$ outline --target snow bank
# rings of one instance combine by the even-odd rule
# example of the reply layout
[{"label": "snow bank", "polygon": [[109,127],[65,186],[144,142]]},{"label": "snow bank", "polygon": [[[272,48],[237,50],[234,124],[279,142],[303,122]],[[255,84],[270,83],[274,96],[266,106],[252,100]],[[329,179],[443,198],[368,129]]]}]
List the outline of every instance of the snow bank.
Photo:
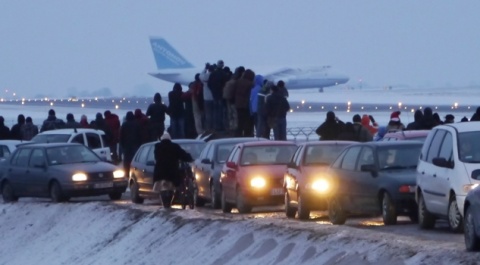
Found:
[{"label": "snow bank", "polygon": [[253,219],[243,218],[238,215],[220,215],[204,213],[193,210],[156,210],[157,207],[135,209],[127,205],[117,205],[99,202],[54,204],[45,202],[25,203],[20,202],[12,204],[0,204],[0,264],[163,264],[364,264],[474,264],[480,258],[480,254],[468,253],[456,243],[445,243],[423,240],[414,241],[405,237],[342,226],[336,226],[291,220]]}]

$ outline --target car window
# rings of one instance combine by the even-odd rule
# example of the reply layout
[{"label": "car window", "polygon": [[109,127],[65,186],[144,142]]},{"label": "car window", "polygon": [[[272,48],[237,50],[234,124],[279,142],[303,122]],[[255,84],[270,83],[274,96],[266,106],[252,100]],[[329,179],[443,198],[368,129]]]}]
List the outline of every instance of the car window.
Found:
[{"label": "car window", "polygon": [[439,157],[443,157],[444,158],[448,161],[451,161],[453,157],[453,141],[452,134],[449,132],[447,132],[443,141],[441,148],[440,147]]},{"label": "car window", "polygon": [[151,146],[148,150],[147,155],[148,153],[146,160],[146,162],[150,162],[150,161],[154,162],[156,161],[155,159],[155,155],[154,150],[155,152],[155,146]]},{"label": "car window", "polygon": [[18,150],[18,151],[15,156],[15,157],[12,158],[12,165],[20,166],[25,167],[28,165],[29,160],[29,156],[31,152],[31,150],[30,148],[26,148],[24,149]]},{"label": "car window", "polygon": [[340,168],[344,157],[346,153],[347,150],[344,150],[335,160],[331,165],[332,168]]},{"label": "car window", "polygon": [[356,168],[357,171],[360,171],[362,165],[375,165],[375,159],[373,149],[370,147],[363,147],[359,156],[359,160],[358,164]]},{"label": "car window", "polygon": [[480,146],[478,140],[480,136],[480,131],[474,131],[472,132],[466,132],[458,134],[458,150],[459,158],[462,162],[471,163],[480,163]]},{"label": "car window", "polygon": [[102,148],[102,146],[100,138],[98,134],[94,133],[86,133],[86,137],[88,145],[91,149],[95,149]]},{"label": "car window", "polygon": [[240,152],[240,148],[238,147],[233,150],[232,151],[229,156],[227,160],[227,161],[231,161],[236,162],[238,161],[239,154]]},{"label": "car window", "polygon": [[205,147],[205,143],[184,143],[179,145],[181,146],[181,147],[192,156],[193,160],[194,159],[198,158],[201,152],[204,148]]},{"label": "car window", "polygon": [[302,155],[300,155],[304,152],[305,148],[305,146],[302,146],[298,148],[293,156],[291,161],[295,163],[298,167],[301,163],[301,161]]},{"label": "car window", "polygon": [[347,170],[351,170],[351,171],[355,170],[355,167],[359,152],[360,152],[361,148],[360,146],[354,146],[356,147],[349,148],[345,155],[344,154],[343,160],[341,166],[342,169]]},{"label": "car window", "polygon": [[1,146],[0,151],[0,158],[5,158],[9,157],[11,153],[10,152],[9,148],[6,146]]},{"label": "car window", "polygon": [[205,147],[203,149],[199,156],[200,159],[202,159],[206,158],[206,156],[209,150],[213,144],[209,144],[207,143]]},{"label": "car window", "polygon": [[147,160],[148,152],[150,146],[143,146],[138,152],[138,156],[136,158],[136,162],[142,163],[145,164]]},{"label": "car window", "polygon": [[297,148],[297,146],[293,145],[269,145],[265,146],[253,146],[245,147],[242,155],[240,165],[250,165],[273,164],[287,164],[291,159],[293,155]]},{"label": "car window", "polygon": [[85,145],[84,138],[83,134],[79,134],[75,136],[71,141],[73,143],[78,143],[84,145]]},{"label": "car window", "polygon": [[29,166],[32,167],[34,167],[44,165],[45,161],[45,157],[44,153],[42,149],[37,148],[33,150],[31,155],[30,158]]},{"label": "car window", "polygon": [[211,160],[212,161],[213,161],[214,151],[214,147],[213,147],[209,149],[207,153],[205,158],[207,158]]},{"label": "car window", "polygon": [[400,145],[381,147],[378,150],[377,154],[378,164],[380,169],[395,169],[416,168],[421,150],[422,145],[420,144],[418,145]]},{"label": "car window", "polygon": [[215,159],[217,163],[224,163],[228,157],[231,151],[235,146],[237,144],[232,143],[230,144],[222,144],[217,146],[216,149],[217,149],[216,154],[216,159]]},{"label": "car window", "polygon": [[437,131],[433,138],[431,142],[430,147],[427,153],[426,162],[431,163],[432,163],[433,158],[438,157],[439,152],[441,145],[442,142],[445,135],[445,131],[443,130],[437,130]]},{"label": "car window", "polygon": [[304,165],[330,165],[337,157],[343,150],[347,146],[343,145],[313,145],[308,147],[306,151],[306,155],[304,161]]},{"label": "car window", "polygon": [[30,140],[36,143],[65,143],[69,140],[71,135],[69,134],[38,134]]},{"label": "car window", "polygon": [[68,145],[70,146],[65,146],[51,147],[46,149],[46,155],[47,161],[49,165],[69,164],[78,163],[83,163],[100,162],[101,160],[95,153],[88,148],[82,145]]}]

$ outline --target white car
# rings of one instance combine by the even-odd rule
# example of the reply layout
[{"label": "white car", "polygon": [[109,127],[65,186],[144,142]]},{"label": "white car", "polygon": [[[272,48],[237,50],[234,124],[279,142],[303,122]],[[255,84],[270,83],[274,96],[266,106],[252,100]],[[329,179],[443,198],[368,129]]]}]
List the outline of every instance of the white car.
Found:
[{"label": "white car", "polygon": [[421,228],[427,229],[434,228],[436,218],[447,219],[451,230],[455,232],[463,232],[463,211],[465,198],[468,192],[480,184],[480,140],[480,122],[462,122],[438,126],[432,129],[424,143],[417,168],[417,180],[416,199],[418,204],[419,218],[419,224]]},{"label": "white car", "polygon": [[25,144],[30,142],[31,141],[13,140],[0,140],[0,161],[5,159],[9,157],[12,152],[20,145]]},{"label": "white car", "polygon": [[32,142],[39,143],[79,143],[84,145],[88,147],[92,150],[104,160],[107,161],[112,161],[110,149],[107,143],[106,138],[105,132],[101,130],[81,128],[78,129],[60,129],[41,132],[31,139]]}]

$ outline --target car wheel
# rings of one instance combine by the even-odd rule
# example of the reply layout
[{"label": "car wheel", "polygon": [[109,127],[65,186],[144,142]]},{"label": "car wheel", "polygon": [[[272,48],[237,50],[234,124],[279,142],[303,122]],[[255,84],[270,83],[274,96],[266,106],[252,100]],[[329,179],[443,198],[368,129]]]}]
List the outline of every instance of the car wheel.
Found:
[{"label": "car wheel", "polygon": [[64,197],[62,193],[60,184],[56,181],[55,181],[51,184],[50,189],[50,196],[53,202],[57,203],[62,202],[64,201]]},{"label": "car wheel", "polygon": [[198,189],[195,189],[194,192],[194,196],[193,194],[194,200],[194,202],[195,206],[199,207],[203,207],[205,205],[205,201],[199,197],[198,193]]},{"label": "car wheel", "polygon": [[475,228],[475,222],[471,208],[472,207],[468,207],[465,214],[464,235],[465,244],[467,251],[475,251],[480,250],[480,240],[477,236],[477,234]]},{"label": "car wheel", "polygon": [[133,181],[130,187],[131,201],[136,204],[141,204],[144,202],[144,198],[140,197],[139,187],[137,183],[134,181]]},{"label": "car wheel", "polygon": [[397,223],[397,218],[395,206],[393,203],[391,198],[389,194],[385,192],[382,197],[382,217],[385,225],[393,225]]},{"label": "car wheel", "polygon": [[246,213],[250,213],[252,209],[252,207],[246,203],[246,201],[245,197],[240,189],[241,188],[237,188],[236,199],[236,207],[239,213],[243,214]]},{"label": "car wheel", "polygon": [[310,215],[310,210],[308,207],[307,202],[304,197],[306,197],[300,193],[298,195],[298,218],[302,220],[308,220]]},{"label": "car wheel", "polygon": [[214,187],[215,185],[212,183],[210,187],[211,205],[212,208],[215,209],[219,209],[221,205],[220,198],[219,194],[218,193]]},{"label": "car wheel", "polygon": [[232,207],[226,200],[226,195],[222,188],[221,195],[221,208],[223,213],[231,213],[232,209]]},{"label": "car wheel", "polygon": [[3,201],[7,203],[10,202],[14,202],[18,200],[18,197],[16,197],[12,186],[7,182],[3,185],[2,191],[2,195]]},{"label": "car wheel", "polygon": [[455,196],[456,195],[452,195],[450,200],[448,210],[448,222],[451,230],[456,233],[460,233],[463,232],[463,227],[464,229],[463,222],[463,218],[459,211]]},{"label": "car wheel", "polygon": [[109,198],[112,200],[120,200],[122,196],[122,192],[113,192],[109,194]]},{"label": "car wheel", "polygon": [[330,220],[332,224],[341,225],[345,223],[346,221],[346,214],[344,211],[340,201],[339,200],[336,196],[334,196],[330,199],[328,207],[329,220]]},{"label": "car wheel", "polygon": [[290,199],[288,193],[289,192],[285,192],[285,203],[284,201],[285,207],[285,213],[288,218],[294,218],[296,214],[296,209],[292,207],[290,203]]},{"label": "car wheel", "polygon": [[435,224],[435,217],[430,213],[426,207],[425,202],[422,195],[420,193],[418,200],[418,220],[420,228],[425,229],[430,229],[434,228]]}]

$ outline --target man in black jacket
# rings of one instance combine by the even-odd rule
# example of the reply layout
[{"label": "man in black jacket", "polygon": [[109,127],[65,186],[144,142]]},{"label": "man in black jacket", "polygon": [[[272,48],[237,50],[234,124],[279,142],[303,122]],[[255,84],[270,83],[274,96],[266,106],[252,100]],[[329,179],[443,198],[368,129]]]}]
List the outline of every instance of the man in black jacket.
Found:
[{"label": "man in black jacket", "polygon": [[154,153],[156,164],[155,162],[154,175],[154,183],[159,182],[160,184],[160,194],[164,208],[170,208],[174,193],[175,188],[181,185],[182,176],[180,175],[179,164],[181,161],[188,162],[192,162],[193,160],[192,156],[183,149],[177,144],[172,142],[169,133],[164,133],[161,138],[161,141],[155,145]]},{"label": "man in black jacket", "polygon": [[287,140],[286,133],[287,124],[286,119],[287,112],[290,110],[290,106],[287,100],[276,85],[271,87],[272,92],[266,99],[265,107],[268,126],[273,129],[274,135],[274,140]]}]

